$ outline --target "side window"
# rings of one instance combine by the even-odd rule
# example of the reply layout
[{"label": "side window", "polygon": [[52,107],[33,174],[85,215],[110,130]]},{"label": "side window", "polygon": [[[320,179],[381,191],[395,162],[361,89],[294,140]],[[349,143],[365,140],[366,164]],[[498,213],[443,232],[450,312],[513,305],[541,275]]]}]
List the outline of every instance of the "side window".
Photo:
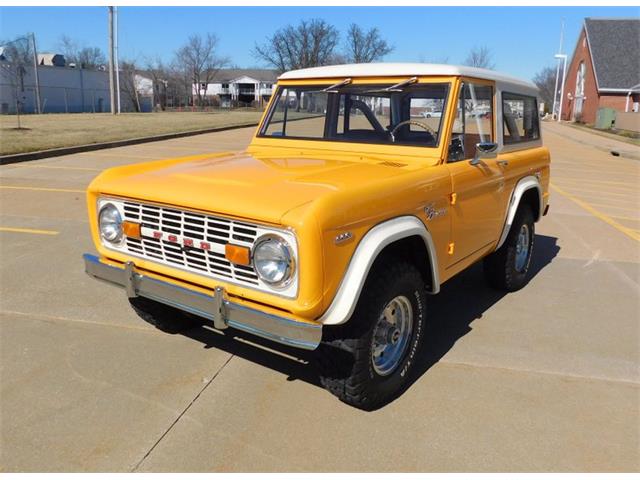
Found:
[{"label": "side window", "polygon": [[453,127],[451,144],[449,148],[449,161],[457,161],[472,158],[475,153],[475,146],[478,142],[493,142],[493,87],[471,83],[464,83],[461,89],[457,104],[457,112]]},{"label": "side window", "polygon": [[537,109],[537,100],[535,97],[502,92],[503,121],[503,142],[505,145],[531,141],[539,139],[539,117]]}]

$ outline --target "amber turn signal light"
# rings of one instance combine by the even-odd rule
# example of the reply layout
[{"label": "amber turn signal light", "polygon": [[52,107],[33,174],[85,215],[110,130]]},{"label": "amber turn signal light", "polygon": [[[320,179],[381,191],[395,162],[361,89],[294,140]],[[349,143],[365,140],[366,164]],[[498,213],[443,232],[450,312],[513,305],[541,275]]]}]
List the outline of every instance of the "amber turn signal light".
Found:
[{"label": "amber turn signal light", "polygon": [[124,221],[122,225],[124,234],[128,237],[137,239],[141,239],[141,226],[140,224],[127,221]]},{"label": "amber turn signal light", "polygon": [[250,252],[249,248],[230,244],[225,244],[225,255],[226,259],[235,264],[242,265],[250,265]]}]

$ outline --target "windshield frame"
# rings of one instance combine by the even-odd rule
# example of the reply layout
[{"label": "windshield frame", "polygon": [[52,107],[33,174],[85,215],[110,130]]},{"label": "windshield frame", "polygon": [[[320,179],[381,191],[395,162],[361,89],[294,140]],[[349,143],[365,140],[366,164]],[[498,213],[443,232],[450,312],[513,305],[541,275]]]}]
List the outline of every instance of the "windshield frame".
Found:
[{"label": "windshield frame", "polygon": [[[437,76],[439,77],[418,78],[414,81],[401,88],[404,92],[416,91],[436,85],[444,87],[444,93],[436,138],[433,144],[404,141],[393,142],[389,140],[381,140],[348,138],[328,137],[324,131],[321,136],[281,136],[269,135],[265,133],[269,127],[284,89],[297,87],[319,92],[337,83],[337,79],[328,80],[324,79],[310,79],[279,82],[255,135],[256,139],[271,141],[285,140],[290,142],[297,141],[309,141],[319,144],[359,145],[384,149],[390,148],[401,149],[439,151],[447,137],[447,120],[452,94],[455,88],[454,78]],[[361,93],[368,93],[372,96],[384,93],[384,89],[393,87],[408,80],[406,77],[388,77],[373,79],[357,79],[326,94],[329,95],[341,95],[345,93],[352,93],[354,88],[362,87],[366,90]],[[328,108],[324,115],[325,128],[327,125],[327,117],[331,113]],[[410,120],[414,118],[410,116],[404,120]],[[338,97],[338,106],[342,103]],[[339,122],[339,116],[334,123]],[[392,92],[397,94],[397,89]],[[416,119],[421,120],[422,116]]]}]

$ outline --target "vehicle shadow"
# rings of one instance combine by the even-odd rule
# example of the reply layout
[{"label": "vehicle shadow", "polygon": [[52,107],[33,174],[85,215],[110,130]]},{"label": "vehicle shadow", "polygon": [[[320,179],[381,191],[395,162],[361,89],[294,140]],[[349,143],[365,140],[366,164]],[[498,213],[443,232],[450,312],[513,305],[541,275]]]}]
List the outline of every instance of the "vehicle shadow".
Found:
[{"label": "vehicle shadow", "polygon": [[[391,403],[405,392],[450,350],[457,341],[472,330],[471,323],[482,318],[484,312],[503,298],[507,293],[491,289],[484,280],[481,263],[477,263],[443,285],[438,295],[428,297],[428,318],[432,321],[424,344],[416,360],[410,380],[402,391],[387,403]],[[299,380],[321,387],[318,375],[313,362],[313,353],[277,344],[246,333],[230,329],[220,332],[207,325],[181,332],[181,334],[204,344],[204,348],[215,348],[286,375],[288,381]],[[557,244],[557,238],[541,235],[535,235],[535,252],[530,268],[530,278],[534,277],[556,258],[560,248]]]}]

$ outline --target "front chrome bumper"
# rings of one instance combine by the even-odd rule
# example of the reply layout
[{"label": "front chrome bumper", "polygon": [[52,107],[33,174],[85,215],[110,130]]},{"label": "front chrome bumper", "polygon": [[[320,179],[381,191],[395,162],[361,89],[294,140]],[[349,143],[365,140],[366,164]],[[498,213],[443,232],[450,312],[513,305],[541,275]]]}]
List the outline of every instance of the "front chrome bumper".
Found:
[{"label": "front chrome bumper", "polygon": [[205,318],[212,320],[215,328],[220,329],[231,327],[287,345],[309,350],[313,350],[319,345],[322,335],[322,325],[301,322],[256,310],[225,299],[224,289],[218,286],[212,296],[202,292],[179,286],[139,273],[132,262],[128,262],[121,267],[103,263],[96,255],[84,254],[85,268],[87,274],[95,278],[125,288],[128,297],[142,296]]}]

